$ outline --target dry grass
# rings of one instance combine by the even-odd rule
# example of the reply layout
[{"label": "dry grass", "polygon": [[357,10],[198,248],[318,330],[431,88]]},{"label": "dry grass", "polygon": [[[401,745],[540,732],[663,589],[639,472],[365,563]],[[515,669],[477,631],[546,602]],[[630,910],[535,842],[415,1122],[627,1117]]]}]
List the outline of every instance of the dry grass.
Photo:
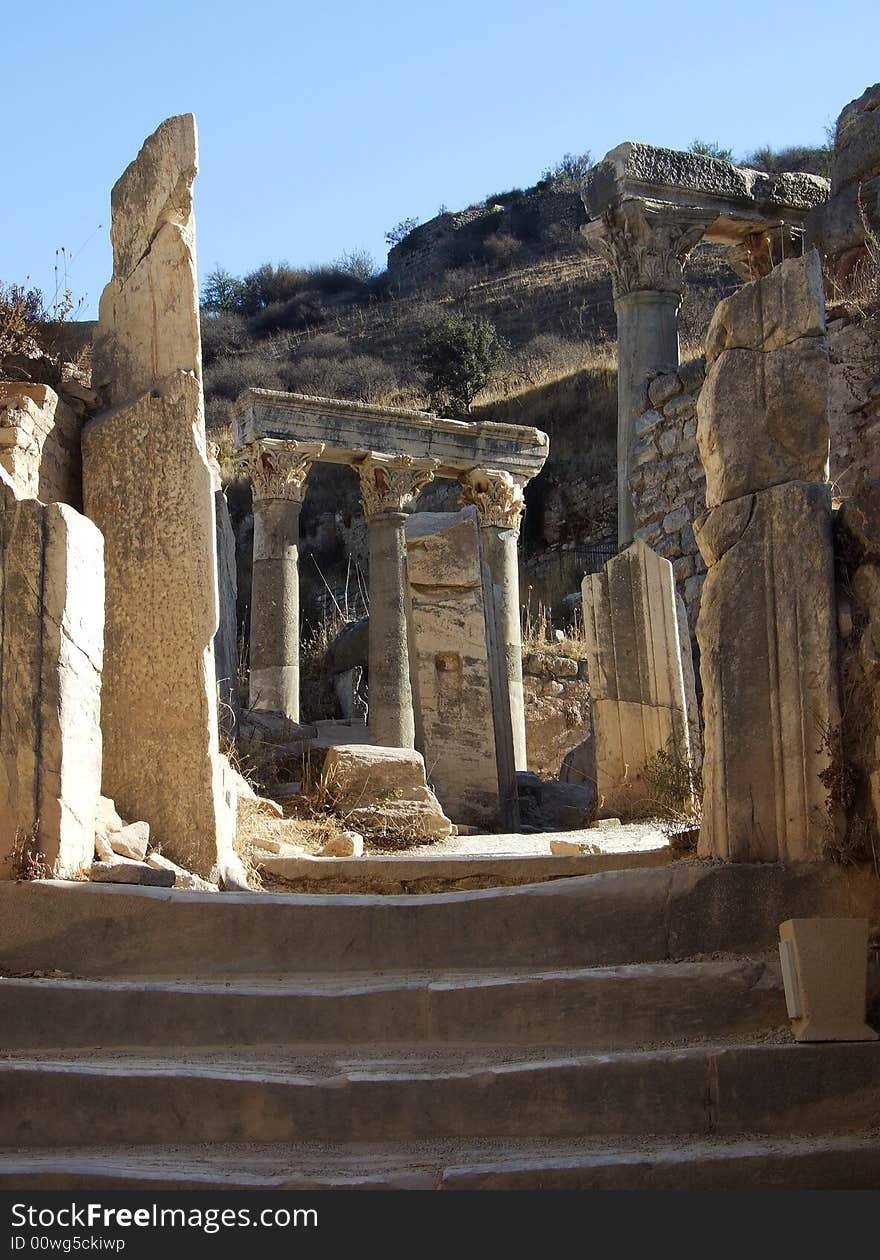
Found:
[{"label": "dry grass", "polygon": [[13,878],[18,881],[29,881],[50,878],[52,873],[46,862],[40,848],[39,837],[39,820],[28,830],[17,829],[12,850],[12,862]]},{"label": "dry grass", "polygon": [[522,642],[523,654],[546,653],[578,660],[587,659],[588,649],[581,610],[576,609],[562,632],[564,637],[560,639],[554,626],[550,607],[539,601],[533,610],[531,603],[531,590],[526,605],[522,612]]}]

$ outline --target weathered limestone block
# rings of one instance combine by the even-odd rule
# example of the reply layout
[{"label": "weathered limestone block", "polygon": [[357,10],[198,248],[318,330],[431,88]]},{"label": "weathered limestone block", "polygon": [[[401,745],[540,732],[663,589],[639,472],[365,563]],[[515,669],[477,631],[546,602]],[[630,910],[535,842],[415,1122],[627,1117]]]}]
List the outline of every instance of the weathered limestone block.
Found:
[{"label": "weathered limestone block", "polygon": [[323,769],[324,779],[333,795],[335,811],[360,833],[381,837],[385,833],[392,839],[407,838],[414,842],[445,838],[452,833],[452,823],[445,815],[435,795],[427,786],[424,761],[420,753],[413,750],[364,745],[338,745],[328,748]]},{"label": "weathered limestone block", "polygon": [[828,357],[824,338],[809,338],[765,353],[747,349],[725,350],[708,371],[697,405],[697,441],[706,476],[706,504],[711,507],[772,486],[795,480],[825,481],[829,447],[827,408]]},{"label": "weathered limestone block", "polygon": [[514,826],[516,793],[512,727],[505,665],[497,643],[492,579],[483,557],[476,507],[467,507],[457,513],[418,513],[406,522],[407,560],[411,600],[409,635],[417,746],[430,770],[431,780],[445,810],[457,821],[477,826]]},{"label": "weathered limestone block", "polygon": [[747,285],[719,305],[707,335],[709,368],[697,404],[697,442],[706,477],[706,501],[708,508],[792,480],[826,480],[829,448],[828,399],[828,357],[821,269],[815,250],[777,266],[768,276]]},{"label": "weathered limestone block", "polygon": [[825,336],[826,328],[822,269],[818,251],[812,250],[804,256],[787,260],[774,269],[771,275],[747,284],[719,303],[714,312],[706,334],[706,360],[710,366],[725,350],[744,349],[769,351],[788,345],[802,337]]},{"label": "weathered limestone block", "polygon": [[89,866],[94,853],[96,812],[101,788],[101,742],[100,719],[104,607],[103,539],[95,525],[66,504],[44,505],[33,499],[16,502],[8,492],[0,516],[0,596],[3,630],[0,639],[0,879],[15,876],[16,853],[29,852],[48,873],[69,878]]},{"label": "weathered limestone block", "polygon": [[641,775],[647,760],[661,750],[674,751],[683,761],[690,757],[688,723],[672,566],[639,541],[607,563],[602,573],[585,576],[582,588],[585,632],[589,649],[589,672],[600,816],[632,814],[646,807],[652,791]]},{"label": "weathered limestone block", "polygon": [[840,115],[837,122],[832,170],[832,195],[836,195],[844,188],[854,183],[880,175],[880,83],[867,88],[861,96],[846,106]]},{"label": "weathered limestone block", "polygon": [[43,503],[66,502],[78,509],[82,507],[80,434],[82,422],[48,385],[2,381],[0,385],[0,463],[9,474],[22,498],[39,498]]},{"label": "weathered limestone block", "polygon": [[112,406],[145,392],[154,381],[182,369],[201,377],[201,360],[192,186],[198,167],[197,135],[194,114],[170,117],[146,140],[139,153],[114,186],[111,196],[113,260],[113,278],[102,294],[99,312],[99,328],[93,350],[93,385]]},{"label": "weathered limestone block", "polygon": [[700,647],[705,729],[703,822],[699,841],[699,854],[739,861],[807,860],[821,857],[825,841],[833,837],[839,821],[830,813],[822,775],[831,764],[826,738],[839,728],[835,632],[836,618],[829,489],[822,485],[794,481],[727,503],[707,513],[696,525],[697,540],[710,570],[703,588],[697,634]]},{"label": "weathered limestone block", "polygon": [[218,859],[218,848],[230,841],[218,754],[215,677],[212,642],[218,623],[213,484],[204,446],[201,385],[192,373],[177,372],[137,400],[94,418],[83,431],[84,490],[87,513],[105,530],[107,598],[106,659],[102,722],[104,737],[104,788],[124,817],[147,819],[156,842],[178,863],[206,877]]}]

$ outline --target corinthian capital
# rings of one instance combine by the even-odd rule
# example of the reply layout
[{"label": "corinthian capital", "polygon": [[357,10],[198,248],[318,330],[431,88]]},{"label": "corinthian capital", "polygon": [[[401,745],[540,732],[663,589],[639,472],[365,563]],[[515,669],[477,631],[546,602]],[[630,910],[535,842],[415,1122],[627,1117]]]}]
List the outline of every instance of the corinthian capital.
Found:
[{"label": "corinthian capital", "polygon": [[604,212],[590,235],[608,263],[611,272],[614,300],[635,292],[664,292],[681,295],[683,288],[683,270],[690,252],[703,235],[708,219],[684,207],[673,207],[631,198]]},{"label": "corinthian capital", "polygon": [[368,519],[384,513],[401,513],[410,511],[420,490],[433,480],[437,460],[416,461],[412,458],[404,456],[395,457],[371,454],[354,465],[358,473],[364,510]]},{"label": "corinthian capital", "polygon": [[313,463],[323,453],[323,444],[316,445],[299,443],[295,441],[255,441],[241,448],[236,459],[236,467],[251,482],[254,500],[281,499],[301,503],[303,498],[306,479]]},{"label": "corinthian capital", "polygon": [[518,531],[524,508],[524,498],[523,483],[506,470],[474,469],[461,474],[462,500],[466,505],[476,506],[481,527],[491,526]]}]

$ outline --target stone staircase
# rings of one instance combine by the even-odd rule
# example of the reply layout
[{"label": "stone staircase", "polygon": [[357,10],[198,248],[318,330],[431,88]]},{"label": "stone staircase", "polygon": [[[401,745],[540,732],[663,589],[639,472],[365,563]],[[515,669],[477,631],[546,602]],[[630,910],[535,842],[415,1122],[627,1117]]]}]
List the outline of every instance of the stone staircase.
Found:
[{"label": "stone staircase", "polygon": [[425,896],[219,895],[55,882],[0,885],[0,1188],[381,1188],[880,1187],[880,1044],[796,1045],[790,1037],[774,951],[778,921],[801,914],[878,914],[877,880],[833,868],[724,867],[681,862],[508,888]]}]

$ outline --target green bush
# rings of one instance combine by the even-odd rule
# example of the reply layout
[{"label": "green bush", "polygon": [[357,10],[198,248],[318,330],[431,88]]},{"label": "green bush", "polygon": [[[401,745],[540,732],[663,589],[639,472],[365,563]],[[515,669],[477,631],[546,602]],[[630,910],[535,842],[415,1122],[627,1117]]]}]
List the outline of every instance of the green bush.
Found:
[{"label": "green bush", "polygon": [[483,318],[470,319],[459,314],[452,314],[429,328],[424,334],[416,352],[416,362],[425,374],[427,387],[434,405],[447,405],[454,415],[468,414],[476,396],[494,377],[508,347],[492,323]]},{"label": "green bush", "polygon": [[733,164],[733,151],[729,148],[722,148],[716,141],[706,142],[695,138],[688,147],[688,152],[710,158]]}]

